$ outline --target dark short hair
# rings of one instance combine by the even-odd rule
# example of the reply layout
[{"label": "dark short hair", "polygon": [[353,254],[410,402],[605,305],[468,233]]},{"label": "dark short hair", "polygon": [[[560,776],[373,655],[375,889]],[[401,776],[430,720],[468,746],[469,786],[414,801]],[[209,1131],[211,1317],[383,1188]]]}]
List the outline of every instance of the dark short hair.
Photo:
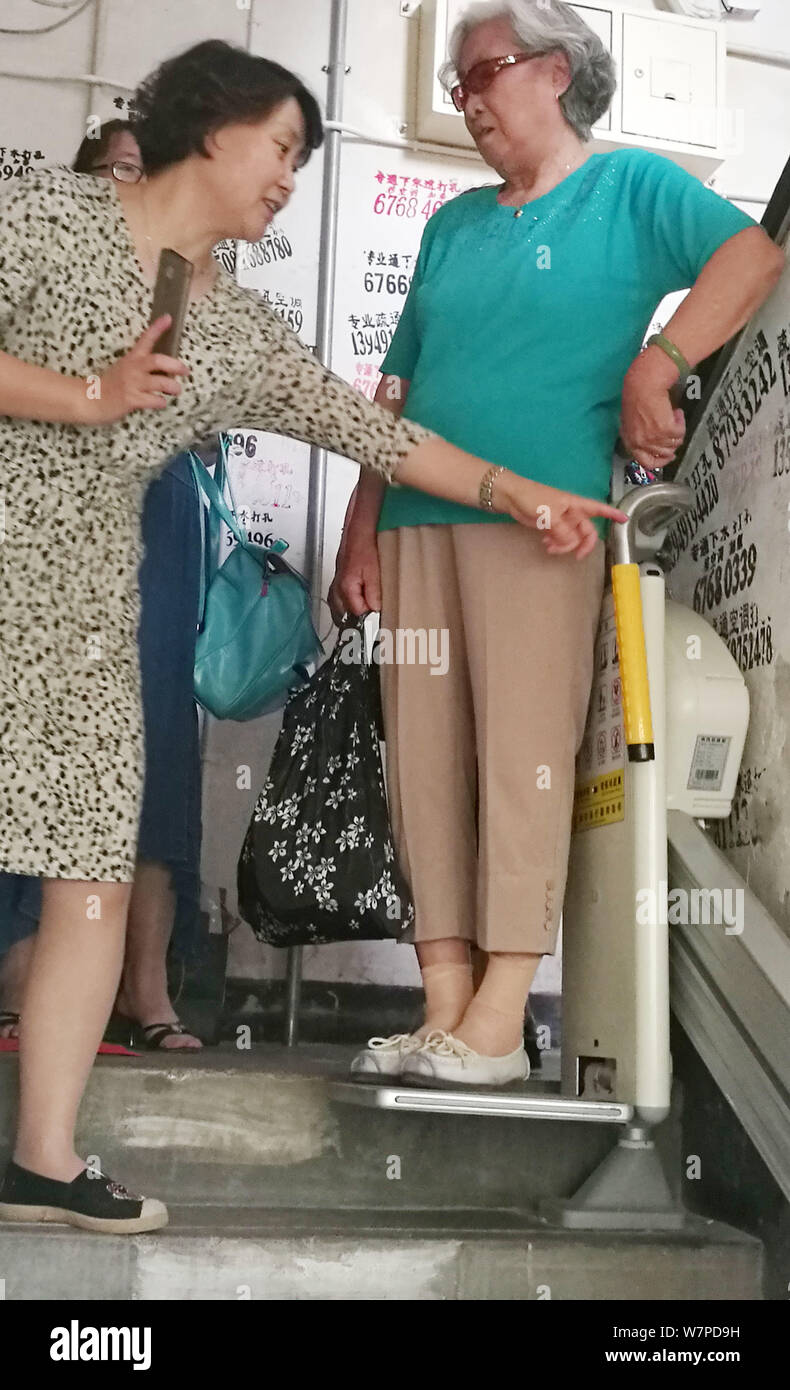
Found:
[{"label": "dark short hair", "polygon": [[131,128],[138,142],[145,171],[151,175],[196,153],[205,154],[205,138],[228,124],[257,122],[272,114],[283,102],[293,97],[301,108],[305,126],[305,159],[322,144],[324,133],[318,101],[295,74],[276,63],[219,40],[207,40],[166,61],[143,81],[132,99]]},{"label": "dark short hair", "polygon": [[113,136],[121,133],[132,132],[131,122],[121,119],[112,119],[102,124],[96,137],[86,135],[80,145],[72,165],[74,171],[80,173],[91,173],[107,154]]}]

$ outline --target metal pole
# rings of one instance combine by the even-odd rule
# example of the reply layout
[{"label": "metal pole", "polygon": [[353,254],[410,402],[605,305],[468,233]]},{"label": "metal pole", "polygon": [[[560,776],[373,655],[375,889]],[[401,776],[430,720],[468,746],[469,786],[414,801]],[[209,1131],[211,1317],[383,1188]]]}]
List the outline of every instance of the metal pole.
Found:
[{"label": "metal pole", "polygon": [[[317,307],[316,355],[325,366],[331,366],[331,359],[335,289],[338,211],[342,141],[342,132],[331,126],[327,131],[325,147]],[[313,599],[314,622],[319,625],[323,566],[327,455],[326,449],[311,446],[306,539],[306,573]],[[345,64],[348,0],[332,0],[326,115],[328,123],[342,122],[343,93],[346,71]],[[302,947],[293,947],[288,950],[284,1044],[290,1047],[298,1044],[298,1015],[301,989]]]},{"label": "metal pole", "polygon": [[[97,74],[98,70],[99,51],[101,44],[103,21],[102,0],[96,0],[93,16],[93,22],[90,40],[90,51],[88,63],[88,75]],[[88,128],[88,121],[93,114],[92,107],[93,103],[94,87],[98,87],[100,83],[89,83],[86,94],[86,121],[85,132]]]}]

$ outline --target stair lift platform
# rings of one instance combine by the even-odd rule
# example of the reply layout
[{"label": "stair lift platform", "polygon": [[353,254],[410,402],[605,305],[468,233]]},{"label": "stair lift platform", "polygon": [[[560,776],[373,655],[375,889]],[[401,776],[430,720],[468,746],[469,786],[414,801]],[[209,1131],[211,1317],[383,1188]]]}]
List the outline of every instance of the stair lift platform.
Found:
[{"label": "stair lift platform", "polygon": [[544,1203],[543,1213],[562,1226],[581,1229],[680,1229],[686,1217],[670,1190],[649,1131],[669,1115],[671,1091],[669,1039],[669,943],[667,915],[667,809],[700,819],[729,815],[748,725],[749,703],[743,675],[721,638],[699,614],[666,598],[664,573],[655,557],[669,524],[694,504],[694,495],[686,485],[662,482],[630,489],[618,503],[630,520],[611,524],[612,571],[603,598],[587,724],[578,759],[568,878],[563,908],[563,1026],[560,1082],[533,1079],[508,1088],[429,1088],[406,1083],[330,1082],[330,1098],[343,1103],[413,1112],[502,1116],[619,1125],[623,1131],[618,1143],[571,1199]]}]

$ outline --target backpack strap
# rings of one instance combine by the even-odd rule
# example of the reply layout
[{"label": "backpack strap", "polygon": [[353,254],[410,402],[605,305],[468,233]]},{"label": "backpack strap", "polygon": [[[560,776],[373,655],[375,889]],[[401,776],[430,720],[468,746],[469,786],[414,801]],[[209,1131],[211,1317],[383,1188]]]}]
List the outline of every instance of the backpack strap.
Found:
[{"label": "backpack strap", "polygon": [[[195,453],[190,451],[190,460],[196,484],[208,501],[211,507],[219,516],[231,532],[238,543],[245,547],[249,546],[247,536],[240,527],[235,515],[226,505],[218,484]],[[220,480],[224,482],[224,468]],[[218,461],[217,468],[219,471],[221,466]]]}]

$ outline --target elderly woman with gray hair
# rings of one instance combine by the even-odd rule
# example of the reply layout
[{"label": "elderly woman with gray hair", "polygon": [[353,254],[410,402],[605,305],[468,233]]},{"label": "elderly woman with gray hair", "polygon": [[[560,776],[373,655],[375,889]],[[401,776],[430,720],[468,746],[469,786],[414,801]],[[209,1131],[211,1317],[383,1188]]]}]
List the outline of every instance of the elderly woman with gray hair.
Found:
[{"label": "elderly woman with gray hair", "polygon": [[[616,85],[613,60],[596,35],[567,4],[515,0],[471,5],[456,25],[442,77],[483,158],[501,179],[442,206],[426,227],[404,313],[385,361],[377,400],[468,450],[530,477],[595,498],[607,498],[617,427],[635,460],[652,469],[670,463],[684,437],[684,416],[670,404],[670,387],[742,327],[776,284],[785,258],[755,222],[665,157],[635,148],[590,154],[591,129],[609,107]],[[415,1033],[372,1039],[351,1066],[359,1079],[394,1075],[429,1084],[504,1084],[529,1075],[522,1030],[527,997],[540,959],[555,947],[567,873],[576,756],[583,736],[604,578],[604,521],[593,549],[576,555],[501,516],[427,496],[363,471],[350,509],[333,586],[335,609],[381,610],[383,627],[449,630],[449,671],[437,679],[427,664],[381,665],[391,815],[398,853],[416,902],[414,939],[425,988],[425,1024]],[[650,316],[666,293],[690,287],[690,291],[659,339],[640,351]],[[482,980],[474,978],[470,947],[488,955]]]}]

